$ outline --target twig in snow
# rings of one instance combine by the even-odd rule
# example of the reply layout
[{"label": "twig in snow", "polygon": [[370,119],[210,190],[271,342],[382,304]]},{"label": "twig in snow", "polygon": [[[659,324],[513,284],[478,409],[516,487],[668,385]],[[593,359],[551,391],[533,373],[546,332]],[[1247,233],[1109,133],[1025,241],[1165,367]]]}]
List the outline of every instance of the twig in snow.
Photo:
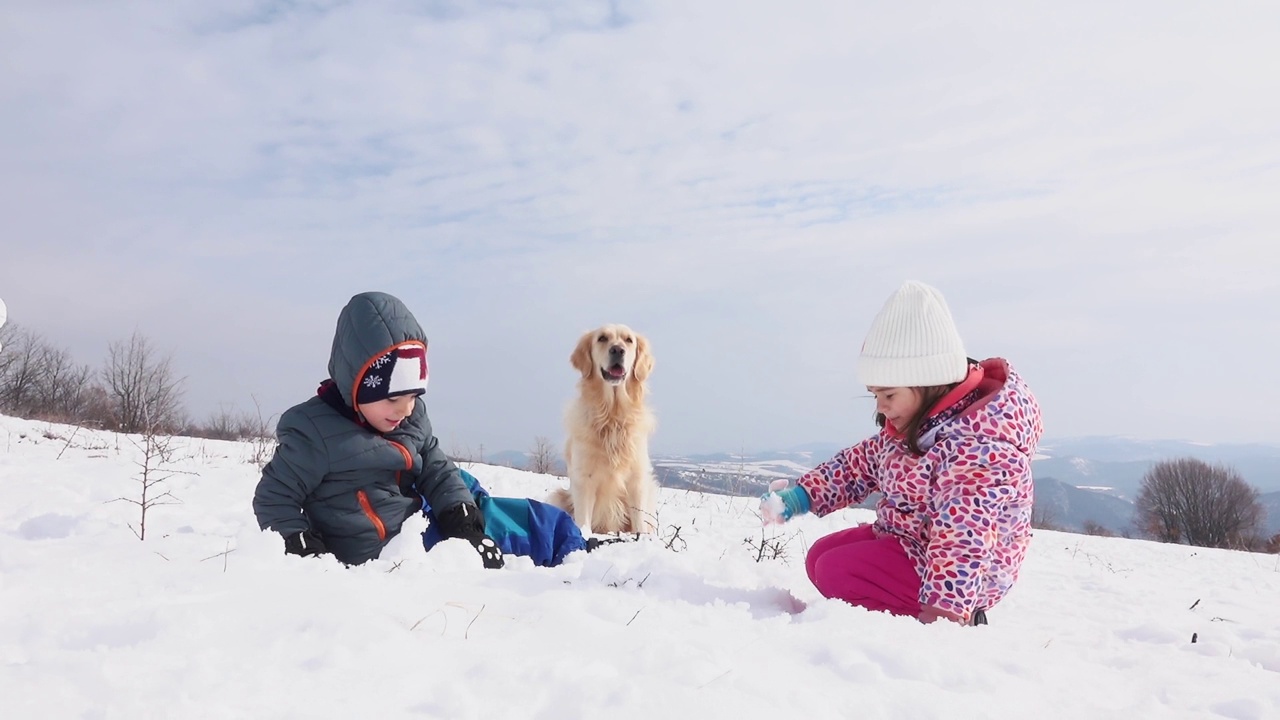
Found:
[{"label": "twig in snow", "polygon": [[732,667],[728,670],[727,670],[703,684],[699,686],[698,690],[704,688],[712,683],[727,675],[732,672]]},{"label": "twig in snow", "polygon": [[60,459],[65,451],[70,445],[75,436],[80,428],[80,425],[75,425],[73,431],[67,439],[65,444],[56,457],[55,460]]},{"label": "twig in snow", "polygon": [[[421,618],[410,627],[411,632],[416,629],[419,625],[427,619],[442,612],[438,609]],[[448,620],[447,615],[444,615],[444,629],[441,634],[443,635],[445,630],[447,630]]]},{"label": "twig in snow", "polygon": [[219,557],[222,557],[224,561],[223,572],[225,573],[227,569],[227,557],[230,552],[234,552],[234,549],[229,548],[229,540],[224,551],[224,552],[215,554],[201,559],[200,562],[202,562]]},{"label": "twig in snow", "polygon": [[470,628],[478,618],[485,608],[486,607],[483,603],[480,608],[480,609],[472,619],[464,632],[464,639],[468,639],[469,633]]}]

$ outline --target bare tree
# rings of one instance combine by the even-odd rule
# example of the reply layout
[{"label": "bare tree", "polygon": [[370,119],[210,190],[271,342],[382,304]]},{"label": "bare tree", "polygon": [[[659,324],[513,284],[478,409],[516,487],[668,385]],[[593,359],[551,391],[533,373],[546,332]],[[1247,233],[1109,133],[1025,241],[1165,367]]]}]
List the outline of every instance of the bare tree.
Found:
[{"label": "bare tree", "polygon": [[450,442],[449,449],[446,450],[446,454],[454,463],[474,463],[478,462],[476,455],[468,443],[460,443],[455,439]]},{"label": "bare tree", "polygon": [[1087,535],[1109,537],[1113,537],[1118,536],[1116,532],[1092,520],[1086,520],[1082,525],[1082,532]]},{"label": "bare tree", "polygon": [[194,424],[187,430],[192,436],[218,440],[237,440],[241,438],[240,431],[241,425],[244,421],[242,417],[237,415],[228,407],[222,405],[219,410],[211,414],[203,424]]},{"label": "bare tree", "polygon": [[184,429],[190,436],[216,440],[239,441],[274,440],[274,430],[269,419],[263,417],[260,405],[254,398],[254,411],[243,411],[237,412],[225,405],[209,415],[203,423],[192,422]]},{"label": "bare tree", "polygon": [[549,439],[544,436],[535,436],[534,445],[529,455],[526,469],[532,472],[547,474],[552,473],[555,465],[555,452],[552,444]]},{"label": "bare tree", "polygon": [[1248,484],[1235,470],[1225,465],[1212,465],[1190,457],[1156,463],[1144,476],[1135,503],[1135,522],[1144,533],[1157,540],[1206,547],[1241,547],[1246,540],[1257,535],[1265,514],[1257,489]]},{"label": "bare tree", "polygon": [[[8,343],[11,336],[15,331],[16,326],[11,323],[7,323],[7,316],[2,300],[0,300],[0,350],[3,350],[3,346]],[[3,364],[2,354],[0,354],[0,370],[3,369]]]},{"label": "bare tree", "polygon": [[246,411],[241,415],[239,425],[239,439],[246,440],[262,439],[271,440],[275,438],[274,424],[275,416],[263,417],[259,401],[254,396],[253,399],[255,408],[253,412]]},{"label": "bare tree", "polygon": [[55,347],[38,334],[15,326],[9,326],[4,329],[3,348],[0,352],[0,409],[18,416],[77,423],[87,407],[93,372],[87,365],[76,365],[68,351]]},{"label": "bare tree", "polygon": [[38,379],[36,397],[39,407],[33,410],[32,415],[67,422],[77,422],[82,420],[89,402],[94,372],[89,366],[75,363],[67,351],[47,346],[42,357],[43,375]]},{"label": "bare tree", "polygon": [[1065,527],[1059,520],[1059,513],[1056,507],[1047,502],[1043,503],[1038,502],[1033,504],[1033,508],[1031,520],[1032,528],[1055,531],[1066,531]]},{"label": "bare tree", "polygon": [[140,432],[147,428],[154,430],[174,429],[183,419],[181,401],[183,380],[174,376],[170,356],[160,357],[145,337],[135,332],[127,342],[113,343],[109,348],[107,364],[102,373],[103,380],[112,399],[119,428],[126,432]]},{"label": "bare tree", "polygon": [[273,456],[276,445],[276,438],[271,418],[263,418],[260,402],[254,396],[255,414],[246,413],[242,417],[240,428],[241,438],[248,440],[251,450],[251,461],[261,470]]},{"label": "bare tree", "polygon": [[16,358],[13,346],[14,339],[20,331],[18,325],[13,323],[9,323],[0,327],[0,397],[2,397],[4,383]]},{"label": "bare tree", "polygon": [[79,424],[106,429],[114,429],[118,428],[114,413],[113,400],[106,389],[100,383],[90,383],[83,392],[83,404],[79,414]]},{"label": "bare tree", "polygon": [[0,409],[18,416],[28,416],[34,407],[46,344],[39,334],[9,323],[2,331],[0,355]]},{"label": "bare tree", "polygon": [[140,517],[138,527],[129,526],[140,540],[145,541],[148,513],[154,506],[176,504],[181,502],[167,490],[160,489],[164,482],[179,472],[170,468],[173,453],[172,436],[159,434],[155,424],[149,422],[144,412],[141,440],[133,442],[142,453],[141,459],[136,463],[140,469],[136,478],[139,483],[139,495],[135,498],[118,497],[111,502],[121,501],[136,505],[139,509]]}]

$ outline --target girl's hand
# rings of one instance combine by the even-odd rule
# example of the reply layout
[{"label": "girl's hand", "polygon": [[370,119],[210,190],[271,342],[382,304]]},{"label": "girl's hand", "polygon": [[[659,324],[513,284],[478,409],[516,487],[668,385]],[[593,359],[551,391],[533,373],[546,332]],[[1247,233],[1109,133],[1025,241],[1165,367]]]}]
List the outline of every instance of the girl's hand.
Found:
[{"label": "girl's hand", "polygon": [[784,523],[797,515],[809,512],[810,508],[810,501],[808,495],[803,488],[796,486],[788,487],[789,481],[785,479],[778,479],[771,483],[768,490],[761,498],[759,512],[764,526]]}]

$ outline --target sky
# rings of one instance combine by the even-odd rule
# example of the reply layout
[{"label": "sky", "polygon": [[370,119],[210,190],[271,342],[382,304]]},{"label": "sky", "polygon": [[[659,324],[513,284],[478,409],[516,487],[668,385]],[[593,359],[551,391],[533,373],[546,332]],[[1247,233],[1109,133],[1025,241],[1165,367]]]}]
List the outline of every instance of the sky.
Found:
[{"label": "sky", "polygon": [[1049,436],[1118,435],[1214,442],[1274,441],[1276,307],[1280,307],[1280,81],[1274,40],[1280,9],[1274,2],[979,2],[967,4],[766,2],[120,2],[9,0],[0,15],[0,290],[12,322],[35,331],[82,362],[100,366],[110,345],[138,332],[173,358],[192,417],[258,408],[269,418],[310,396],[324,377],[336,314],[354,293],[378,289],[401,297],[424,325],[431,343],[430,416],[446,451],[529,450],[538,436],[558,441],[577,377],[567,359],[578,336],[604,323],[625,323],[649,338],[657,361],[649,396],[658,420],[654,453],[779,449],[813,441],[852,443],[872,432],[872,403],[852,372],[863,337],[885,298],[907,278],[942,289],[972,357],[1008,357],[1040,399]]},{"label": "sky", "polygon": [[[570,554],[559,567],[541,568],[514,554],[502,570],[485,571],[470,544],[453,539],[423,552],[421,517],[411,518],[378,559],[350,570],[331,559],[285,556],[277,534],[258,531],[249,503],[259,473],[249,444],[178,439],[162,487],[181,503],[151,508],[144,542],[134,535],[139,509],[114,498],[138,498],[138,438],[0,417],[0,588],[0,717],[50,720],[148,718],[519,718],[540,719],[692,717],[923,720],[950,718],[1221,718],[1259,720],[1280,716],[1280,569],[1275,556],[1036,530],[1018,581],[982,627],[922,623],[823,599],[803,574],[803,553],[819,536],[871,519],[871,511],[848,510],[761,530],[756,500],[662,489],[658,502],[659,532],[648,539]],[[475,464],[470,469],[495,495],[540,497],[563,479]],[[778,551],[757,562],[759,544]]]}]

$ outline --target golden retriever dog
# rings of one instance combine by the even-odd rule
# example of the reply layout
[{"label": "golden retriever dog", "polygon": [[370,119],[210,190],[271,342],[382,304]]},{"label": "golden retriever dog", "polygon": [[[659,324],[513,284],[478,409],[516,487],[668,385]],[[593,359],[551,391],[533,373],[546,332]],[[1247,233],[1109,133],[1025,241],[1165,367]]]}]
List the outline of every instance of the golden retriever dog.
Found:
[{"label": "golden retriever dog", "polygon": [[652,533],[655,529],[654,511],[657,489],[648,452],[648,441],[656,423],[645,403],[646,381],[655,364],[647,339],[623,325],[609,324],[583,334],[570,357],[570,364],[581,373],[576,396],[567,409],[565,417],[567,436],[565,454],[570,488],[554,490],[547,501],[568,511],[584,533]]}]

